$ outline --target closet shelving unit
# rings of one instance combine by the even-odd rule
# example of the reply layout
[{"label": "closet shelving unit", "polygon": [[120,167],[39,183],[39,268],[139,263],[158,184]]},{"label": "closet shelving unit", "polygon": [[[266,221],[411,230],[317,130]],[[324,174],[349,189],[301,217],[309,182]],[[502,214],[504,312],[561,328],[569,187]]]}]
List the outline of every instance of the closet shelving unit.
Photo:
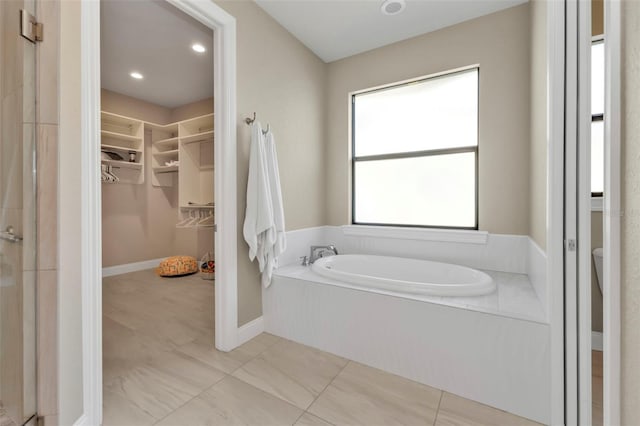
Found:
[{"label": "closet shelving unit", "polygon": [[[101,151],[115,153],[121,156],[124,159],[121,161],[113,159],[101,159],[102,164],[111,165],[122,183],[142,184],[144,180],[144,122],[142,121],[120,115],[102,111],[101,114]],[[135,152],[135,162],[128,161],[131,152]]]},{"label": "closet shelving unit", "polygon": [[164,163],[179,160],[179,152],[178,123],[174,123],[166,125],[160,125],[151,123],[147,123],[147,128],[151,128],[151,151],[152,173],[152,185],[162,187],[174,186],[179,168],[177,165],[168,166]]},{"label": "closet shelving unit", "polygon": [[179,171],[179,207],[183,210],[199,208],[204,209],[213,209],[213,205],[206,205],[213,202],[214,188],[214,130],[214,114],[208,114],[202,116],[183,121],[178,123],[179,149],[180,166]]},{"label": "closet shelving unit", "polygon": [[[150,174],[152,185],[159,187],[169,187],[178,185],[178,197],[180,215],[178,224],[190,218],[205,219],[198,226],[213,227],[214,201],[214,113],[164,125],[147,122],[103,111],[102,116],[102,151],[117,152],[127,161],[132,150],[136,152],[136,162],[109,160],[102,160],[102,163],[113,166],[121,183],[131,183],[140,184],[144,182],[145,172],[145,129],[151,132]],[[167,166],[166,162],[178,161],[178,165]]]}]

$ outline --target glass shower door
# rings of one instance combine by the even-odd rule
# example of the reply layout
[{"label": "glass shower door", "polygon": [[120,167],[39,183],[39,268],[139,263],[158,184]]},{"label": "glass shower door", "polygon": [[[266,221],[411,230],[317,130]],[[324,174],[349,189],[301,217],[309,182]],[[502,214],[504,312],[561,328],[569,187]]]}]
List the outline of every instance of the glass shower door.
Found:
[{"label": "glass shower door", "polygon": [[0,340],[0,425],[18,426],[35,421],[36,405],[36,255],[35,251],[36,225],[35,158],[36,65],[35,45],[20,36],[20,12],[22,8],[35,15],[35,0],[0,0]]}]

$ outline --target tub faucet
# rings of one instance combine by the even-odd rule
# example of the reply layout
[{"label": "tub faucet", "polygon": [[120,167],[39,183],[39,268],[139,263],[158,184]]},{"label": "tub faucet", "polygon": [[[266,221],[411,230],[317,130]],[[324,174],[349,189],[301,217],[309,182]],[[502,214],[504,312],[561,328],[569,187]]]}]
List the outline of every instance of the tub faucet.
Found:
[{"label": "tub faucet", "polygon": [[324,251],[329,251],[334,253],[334,255],[338,255],[338,250],[334,245],[318,246],[315,245],[310,248],[309,264],[313,264],[315,261],[324,256]]}]

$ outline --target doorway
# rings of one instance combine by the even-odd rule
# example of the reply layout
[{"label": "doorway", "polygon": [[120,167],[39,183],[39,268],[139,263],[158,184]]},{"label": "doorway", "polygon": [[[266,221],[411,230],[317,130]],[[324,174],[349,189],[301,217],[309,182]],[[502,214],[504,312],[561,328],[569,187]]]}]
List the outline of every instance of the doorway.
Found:
[{"label": "doorway", "polygon": [[[126,2],[105,0],[101,2],[101,174],[102,188],[102,280],[103,390],[103,424],[144,424],[158,421],[205,387],[211,386],[216,378],[205,363],[193,358],[195,351],[214,352],[215,219],[214,152],[213,31],[168,3],[151,1]],[[186,371],[193,373],[191,380],[185,380]]]},{"label": "doorway", "polygon": [[[214,98],[214,130],[216,143],[214,147],[214,166],[217,178],[214,184],[217,204],[215,223],[218,229],[215,233],[216,281],[225,285],[215,286],[215,345],[219,350],[228,351],[237,346],[236,245],[236,143],[235,88],[235,19],[212,2],[169,0],[167,2],[215,31],[213,51],[214,61],[214,92],[220,94]],[[84,72],[81,77],[82,89],[82,147],[82,192],[88,195],[83,198],[82,210],[83,248],[81,255],[82,269],[83,326],[82,337],[84,355],[83,376],[84,413],[82,421],[88,424],[97,424],[101,422],[102,390],[102,320],[101,281],[102,277],[101,252],[101,230],[100,133],[100,40],[99,36],[100,6],[98,2],[83,3],[81,20],[83,31],[83,39],[81,55]]]}]

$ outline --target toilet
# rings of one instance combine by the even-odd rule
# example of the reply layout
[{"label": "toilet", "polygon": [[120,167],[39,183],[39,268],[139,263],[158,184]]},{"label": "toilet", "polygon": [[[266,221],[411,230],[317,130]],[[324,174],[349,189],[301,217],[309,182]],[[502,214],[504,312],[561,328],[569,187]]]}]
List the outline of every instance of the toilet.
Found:
[{"label": "toilet", "polygon": [[592,253],[594,261],[596,271],[597,281],[602,294],[603,292],[602,284],[603,278],[603,248],[595,248]]}]

